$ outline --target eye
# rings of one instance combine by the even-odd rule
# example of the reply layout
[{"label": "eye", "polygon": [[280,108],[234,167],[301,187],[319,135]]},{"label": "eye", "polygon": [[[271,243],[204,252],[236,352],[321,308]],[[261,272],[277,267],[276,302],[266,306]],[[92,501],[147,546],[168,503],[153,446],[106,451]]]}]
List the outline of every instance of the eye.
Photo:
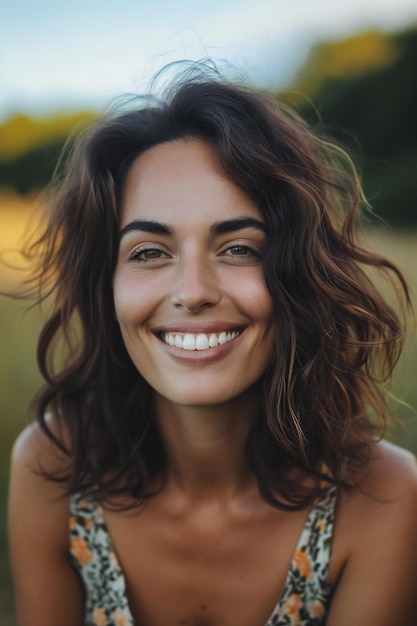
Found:
[{"label": "eye", "polygon": [[144,264],[159,260],[168,257],[168,255],[160,249],[151,247],[141,247],[135,249],[128,258],[129,261],[133,261]]},{"label": "eye", "polygon": [[224,250],[223,255],[230,258],[238,260],[240,259],[243,260],[252,261],[256,259],[260,259],[261,255],[259,251],[247,245],[241,244],[236,244],[231,246]]}]

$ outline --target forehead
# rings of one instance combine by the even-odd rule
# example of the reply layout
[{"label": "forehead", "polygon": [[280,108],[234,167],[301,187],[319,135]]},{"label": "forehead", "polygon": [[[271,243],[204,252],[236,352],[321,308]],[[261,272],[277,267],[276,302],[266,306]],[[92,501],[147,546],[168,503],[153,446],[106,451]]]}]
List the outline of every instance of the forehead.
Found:
[{"label": "forehead", "polygon": [[234,217],[238,215],[252,217],[262,220],[261,212],[246,192],[229,179],[222,169],[215,148],[205,141],[194,139],[190,140],[178,140],[156,146],[148,150],[136,159],[127,175],[122,195],[121,216],[121,228],[134,219],[150,219],[170,224],[183,220],[189,221],[197,216],[211,222]]}]

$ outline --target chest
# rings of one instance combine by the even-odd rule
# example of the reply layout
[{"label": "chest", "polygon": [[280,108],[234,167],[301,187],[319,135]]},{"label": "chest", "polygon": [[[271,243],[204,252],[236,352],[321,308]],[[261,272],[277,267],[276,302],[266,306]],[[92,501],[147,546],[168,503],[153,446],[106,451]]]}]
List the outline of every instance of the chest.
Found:
[{"label": "chest", "polygon": [[288,572],[307,513],[303,511],[288,514],[272,509],[244,519],[225,518],[209,512],[187,518],[180,516],[167,519],[163,516],[150,514],[134,515],[107,514],[107,523],[116,555],[124,574],[129,607],[136,622],[142,626],[178,625],[195,626],[265,626],[284,590]]}]

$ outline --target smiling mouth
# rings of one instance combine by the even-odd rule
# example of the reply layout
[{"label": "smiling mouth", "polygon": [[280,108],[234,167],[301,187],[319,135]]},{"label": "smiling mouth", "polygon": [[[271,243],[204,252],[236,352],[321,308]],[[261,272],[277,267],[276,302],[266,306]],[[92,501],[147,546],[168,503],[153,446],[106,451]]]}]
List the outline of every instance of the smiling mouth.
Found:
[{"label": "smiling mouth", "polygon": [[165,344],[190,351],[201,351],[216,347],[230,342],[237,338],[241,334],[242,330],[235,330],[230,332],[210,333],[211,334],[200,333],[196,334],[188,333],[160,333],[160,337]]}]

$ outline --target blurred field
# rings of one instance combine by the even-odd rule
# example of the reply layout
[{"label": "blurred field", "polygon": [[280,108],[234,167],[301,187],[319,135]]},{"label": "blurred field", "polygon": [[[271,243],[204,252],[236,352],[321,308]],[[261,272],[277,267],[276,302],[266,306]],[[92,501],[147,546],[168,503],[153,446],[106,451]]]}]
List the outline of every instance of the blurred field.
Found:
[{"label": "blurred field", "polygon": [[[12,443],[17,434],[27,424],[26,407],[28,400],[40,381],[35,366],[35,340],[41,324],[40,315],[37,311],[23,312],[26,305],[0,296],[0,512],[0,625],[5,626],[14,626],[11,583],[6,549],[5,516],[9,454]],[[390,432],[389,438],[417,453],[417,421],[415,412],[412,407],[417,408],[417,388],[415,374],[417,370],[417,343],[414,328],[410,325],[409,336],[404,354],[399,364],[395,381],[395,391],[409,406],[397,404],[394,410],[404,423]],[[411,284],[415,295],[417,291],[417,232],[397,232],[381,231],[370,235],[374,248],[393,259],[404,271]],[[33,200],[20,200],[14,197],[2,196],[0,200],[0,250],[17,246],[25,227],[29,213],[33,206]],[[21,274],[3,266],[0,270],[0,290],[10,289]],[[17,260],[16,256],[7,254],[6,260]]]}]

